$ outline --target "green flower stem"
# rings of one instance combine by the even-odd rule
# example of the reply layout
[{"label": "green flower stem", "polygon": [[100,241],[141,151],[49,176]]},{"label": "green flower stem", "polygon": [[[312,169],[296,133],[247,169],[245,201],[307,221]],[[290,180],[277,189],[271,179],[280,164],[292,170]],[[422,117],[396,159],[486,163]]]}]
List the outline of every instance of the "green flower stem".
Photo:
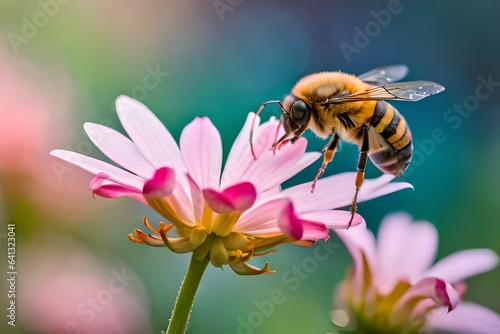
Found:
[{"label": "green flower stem", "polygon": [[193,255],[186,275],[178,295],[166,334],[184,334],[186,330],[195,295],[202,277],[209,262],[209,257],[200,261]]}]

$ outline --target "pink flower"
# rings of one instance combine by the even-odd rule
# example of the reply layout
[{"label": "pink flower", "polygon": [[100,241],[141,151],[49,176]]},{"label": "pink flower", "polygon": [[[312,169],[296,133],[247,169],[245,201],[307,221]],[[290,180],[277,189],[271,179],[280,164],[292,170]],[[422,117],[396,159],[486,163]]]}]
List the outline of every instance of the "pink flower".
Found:
[{"label": "pink flower", "polygon": [[1,191],[0,198],[5,206],[9,220],[18,221],[30,219],[32,212],[51,217],[43,221],[50,224],[72,221],[68,216],[86,217],[87,212],[81,204],[89,196],[83,196],[76,186],[82,184],[82,178],[76,173],[69,179],[62,183],[60,171],[56,168],[62,164],[46,154],[54,146],[70,142],[71,136],[67,129],[71,128],[70,110],[73,88],[71,81],[61,70],[49,71],[20,55],[15,57],[3,52],[5,46],[0,43],[0,174]]},{"label": "pink flower", "polygon": [[139,276],[124,263],[120,264],[116,261],[106,263],[95,258],[85,246],[72,239],[67,239],[62,235],[52,232],[30,240],[30,244],[26,243],[21,247],[19,257],[25,259],[19,262],[19,274],[17,278],[16,304],[22,316],[18,317],[18,327],[22,327],[19,333],[100,333],[115,334],[152,333],[152,326],[149,316],[147,292]]},{"label": "pink flower", "polygon": [[436,256],[438,240],[437,231],[433,225],[425,221],[414,222],[408,214],[399,213],[387,216],[380,227],[377,244],[373,234],[362,225],[347,231],[337,231],[354,259],[354,266],[337,291],[336,302],[338,309],[332,314],[332,322],[345,329],[370,332],[398,333],[402,332],[415,333],[429,328],[450,330],[468,333],[492,333],[500,328],[500,317],[492,311],[474,303],[459,303],[466,289],[463,279],[493,269],[498,263],[498,256],[490,249],[474,249],[458,252],[443,259],[431,266]]},{"label": "pink flower", "polygon": [[[165,246],[177,253],[193,252],[199,260],[209,257],[213,265],[219,267],[226,264],[239,274],[258,274],[270,272],[268,264],[261,270],[246,264],[252,257],[266,254],[280,243],[295,243],[301,245],[312,245],[316,240],[328,238],[329,228],[345,228],[350,217],[350,212],[332,209],[349,205],[354,192],[354,173],[346,173],[319,180],[315,193],[311,194],[311,183],[299,185],[282,191],[280,185],[316,160],[321,153],[305,153],[307,140],[302,138],[294,144],[283,145],[275,152],[271,149],[280,122],[272,120],[261,125],[255,131],[254,148],[257,160],[250,153],[249,136],[254,114],[250,113],[230,152],[222,172],[222,145],[219,132],[207,117],[197,118],[185,127],[181,135],[179,146],[157,117],[144,104],[125,96],[120,96],[116,102],[117,112],[121,122],[131,139],[114,130],[98,124],[86,123],[85,130],[96,146],[113,161],[126,169],[121,169],[105,162],[70,151],[54,150],[51,154],[78,166],[96,175],[90,185],[94,194],[109,198],[128,196],[150,206],[168,220],[169,224],[161,222],[157,230],[144,217],[144,223],[155,235],[149,235],[139,230],[129,237],[133,241],[154,246]],[[389,183],[393,177],[385,175],[377,179],[366,181],[360,194],[360,202],[411,186],[406,183]],[[360,224],[364,219],[357,214],[352,225]],[[175,236],[169,235],[170,230],[175,231]]]}]

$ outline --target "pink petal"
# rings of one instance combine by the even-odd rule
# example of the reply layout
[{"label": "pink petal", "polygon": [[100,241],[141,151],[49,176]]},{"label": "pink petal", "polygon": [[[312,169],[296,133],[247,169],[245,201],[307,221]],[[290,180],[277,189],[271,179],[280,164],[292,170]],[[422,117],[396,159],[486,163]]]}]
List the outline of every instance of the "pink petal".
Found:
[{"label": "pink petal", "polygon": [[281,194],[281,187],[279,186],[275,186],[277,187],[270,188],[270,189],[260,193],[258,193],[258,197],[256,201],[256,205],[274,198],[282,197]]},{"label": "pink petal", "polygon": [[[345,202],[350,195],[348,192],[352,192],[354,195],[354,177],[355,173],[341,173],[318,180],[314,192],[311,192],[312,181],[295,186],[284,190],[283,194],[292,198],[298,211],[308,211],[325,210],[350,205],[351,196],[348,204],[340,205],[337,203]],[[365,186],[368,180],[365,180]],[[310,179],[314,178],[313,174]]]},{"label": "pink petal", "polygon": [[219,213],[229,213],[235,211],[240,211],[242,212],[250,208],[254,203],[257,195],[255,187],[250,182],[242,182],[226,189],[221,192],[213,189],[204,189],[203,192],[205,200],[212,210]]},{"label": "pink petal", "polygon": [[368,262],[368,266],[371,273],[377,267],[376,258],[376,253],[375,238],[372,232],[366,227],[366,223],[363,221],[359,226],[352,227],[347,230],[343,229],[334,229],[334,231],[340,238],[346,246],[353,259],[354,264],[353,267],[353,298],[359,300],[365,293],[365,276],[369,273],[365,273],[364,258]]},{"label": "pink petal", "polygon": [[201,221],[205,203],[203,192],[198,186],[194,180],[188,175],[187,175],[190,188],[191,195],[192,209],[193,207],[194,218],[196,222],[200,222]]},{"label": "pink petal", "polygon": [[285,235],[292,237],[294,239],[299,240],[302,238],[304,230],[303,222],[296,216],[294,210],[293,205],[290,201],[282,210],[278,217],[278,225]]},{"label": "pink petal", "polygon": [[219,192],[213,189],[204,189],[203,192],[205,200],[212,210],[218,213],[229,213],[237,210],[231,201],[231,200],[225,197]]},{"label": "pink petal", "polygon": [[414,283],[423,277],[423,273],[431,265],[435,258],[437,249],[438,239],[437,231],[433,225],[427,222],[413,223],[412,217],[405,213],[395,213],[387,216],[383,221],[380,227],[378,235],[378,267],[374,274],[375,278],[375,284],[382,293],[387,293],[392,290],[398,280],[404,280]]},{"label": "pink petal", "polygon": [[[255,127],[254,132],[253,144],[254,152],[257,157],[257,160],[261,159],[261,155],[267,152],[272,151],[272,147],[276,140],[281,137],[284,132],[283,128],[280,123],[275,117],[271,117],[268,121],[257,127]],[[256,126],[258,123],[256,120]]]},{"label": "pink petal", "polygon": [[[108,198],[117,198],[127,196],[135,198],[142,196],[142,193],[136,189],[130,188],[117,184],[106,184],[93,189],[93,193],[101,197]],[[143,199],[141,202],[145,202]]]},{"label": "pink petal", "polygon": [[295,163],[291,166],[286,169],[287,170],[283,169],[279,180],[281,184],[282,183],[287,180],[291,178],[309,166],[314,162],[323,155],[319,152],[307,152]]},{"label": "pink petal", "polygon": [[319,221],[314,221],[303,219],[303,217],[298,217],[295,212],[292,203],[288,202],[282,209],[278,216],[278,225],[284,234],[296,240],[307,240],[314,241],[328,238],[329,230],[325,225]]},{"label": "pink petal", "polygon": [[398,312],[398,308],[404,308],[405,304],[416,298],[424,297],[425,298],[430,298],[438,305],[447,307],[449,312],[453,310],[460,300],[460,296],[451,285],[440,279],[431,277],[427,277],[414,284],[411,288],[407,290],[394,307],[395,312]]},{"label": "pink petal", "polygon": [[146,181],[144,185],[143,190],[144,195],[150,197],[163,198],[169,196],[174,191],[176,183],[175,172],[172,168],[164,167],[158,169],[150,180]]},{"label": "pink petal", "polygon": [[[329,210],[327,211],[319,211],[300,214],[300,218],[307,220],[320,222],[324,224],[327,228],[334,229],[344,229],[346,228],[351,217],[351,213],[349,211],[341,210]],[[350,228],[361,224],[365,221],[362,216],[356,213],[352,221]]]},{"label": "pink petal", "polygon": [[[384,174],[376,179],[369,180],[365,183],[364,181],[362,188],[365,188],[359,192],[358,202],[363,202],[389,194],[390,194],[403,189],[413,189],[413,187],[410,183],[404,182],[398,182],[388,183],[394,179],[393,175]],[[350,202],[347,203],[350,204]]]},{"label": "pink petal", "polygon": [[113,182],[108,180],[108,176],[104,173],[100,173],[94,177],[89,186],[93,194],[97,195],[104,198],[117,198],[126,196],[136,200],[142,203],[147,205],[147,203],[139,189],[129,187],[119,184]]},{"label": "pink petal", "polygon": [[95,175],[96,175],[102,172],[109,176],[109,180],[132,188],[141,189],[143,185],[143,180],[139,177],[131,173],[116,167],[108,163],[74,152],[63,150],[52,150],[50,154],[77,166]]},{"label": "pink petal", "polygon": [[493,311],[478,304],[467,302],[461,302],[453,311],[448,313],[442,308],[433,310],[428,316],[428,321],[427,326],[432,329],[445,330],[451,332],[483,334],[491,334],[498,333],[500,329],[500,316]]},{"label": "pink petal", "polygon": [[129,139],[122,134],[115,130],[102,125],[91,123],[85,123],[84,126],[86,132],[94,144],[107,156],[112,160],[126,169],[146,179],[151,177],[153,174],[155,169],[142,155],[137,149],[136,145]]},{"label": "pink petal", "polygon": [[317,221],[310,221],[302,219],[302,223],[304,227],[302,237],[300,240],[312,241],[316,241],[321,239],[328,240],[329,236],[329,228],[322,223]]},{"label": "pink petal", "polygon": [[226,197],[230,199],[238,211],[245,211],[251,207],[255,202],[257,194],[254,185],[248,182],[244,182],[227,188],[221,193]]},{"label": "pink petal", "polygon": [[278,226],[277,219],[278,215],[277,213],[282,211],[290,202],[287,198],[280,198],[276,199],[270,200],[254,206],[247,211],[244,212],[234,226],[234,229],[249,234],[274,233],[280,233],[281,231]]},{"label": "pink petal", "polygon": [[[233,146],[227,160],[221,180],[221,188],[242,180],[252,182],[257,188],[259,193],[266,191],[277,186],[309,165],[321,155],[315,152],[304,154],[305,150],[306,142],[300,140],[293,145],[285,145],[274,153],[272,147],[276,138],[276,130],[279,124],[276,120],[271,120],[258,127],[254,134],[254,149],[258,157],[255,161],[250,151],[249,140],[249,133],[254,114],[250,113],[244,126]],[[280,133],[284,130],[280,127]]]},{"label": "pink petal", "polygon": [[344,229],[333,229],[344,243],[349,252],[353,258],[355,266],[362,266],[362,260],[360,256],[361,251],[365,256],[372,270],[377,267],[376,248],[376,241],[372,232],[366,227],[364,220],[357,226],[353,226],[346,230]]},{"label": "pink petal", "polygon": [[182,208],[182,209],[189,217],[189,221],[192,221],[194,219],[193,212],[193,195],[191,191],[188,175],[181,172],[176,171],[175,176],[176,184],[172,196],[174,196],[177,202]]},{"label": "pink petal", "polygon": [[[349,173],[338,174],[321,179],[317,182],[315,190],[311,194],[311,186],[312,182],[304,183],[284,190],[283,195],[288,196],[293,200],[296,210],[301,212],[310,211],[319,211],[350,206],[355,190],[354,182],[356,173]],[[410,184],[402,182],[392,183],[388,183],[395,177],[385,174],[375,179],[365,179],[361,189],[359,193],[358,202],[362,202],[407,188],[413,188]]]},{"label": "pink petal", "polygon": [[[221,189],[242,180],[241,176],[245,173],[247,169],[253,162],[253,158],[250,150],[249,135],[252,124],[255,114],[253,113],[249,113],[243,126],[236,139],[235,140],[227,158],[221,180]],[[259,117],[256,118],[255,127],[257,128],[260,121]]]},{"label": "pink petal", "polygon": [[293,144],[290,143],[273,153],[272,149],[263,152],[259,158],[249,167],[247,171],[242,177],[243,179],[253,183],[259,191],[257,192],[262,192],[274,187],[282,183],[292,176],[287,171],[300,161],[304,156],[307,145],[307,141],[305,138],[301,138]]},{"label": "pink petal", "polygon": [[498,255],[494,251],[487,249],[471,249],[458,252],[448,256],[439,261],[426,272],[425,276],[432,276],[441,278],[453,284],[469,277],[491,270],[497,266],[499,261]]},{"label": "pink petal", "polygon": [[201,189],[208,188],[218,189],[222,163],[222,144],[219,132],[207,117],[197,118],[185,127],[180,138],[180,143],[181,153],[189,174]]},{"label": "pink petal", "polygon": [[121,95],[116,99],[116,107],[119,118],[124,128],[141,153],[154,167],[159,168],[168,166],[182,172],[186,171],[179,148],[177,144],[169,132],[157,117],[144,105],[140,102],[127,96]]}]

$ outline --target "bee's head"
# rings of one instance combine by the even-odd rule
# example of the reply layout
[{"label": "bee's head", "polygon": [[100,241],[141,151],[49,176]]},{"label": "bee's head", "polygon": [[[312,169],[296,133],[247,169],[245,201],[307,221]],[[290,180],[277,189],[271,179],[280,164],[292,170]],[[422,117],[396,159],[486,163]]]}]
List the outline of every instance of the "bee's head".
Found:
[{"label": "bee's head", "polygon": [[304,101],[299,99],[291,93],[283,100],[283,108],[281,116],[281,121],[283,125],[285,131],[285,135],[279,139],[276,145],[280,144],[282,142],[286,139],[293,135],[291,142],[293,143],[305,132],[308,127],[309,122],[311,118],[311,109],[309,105]]}]

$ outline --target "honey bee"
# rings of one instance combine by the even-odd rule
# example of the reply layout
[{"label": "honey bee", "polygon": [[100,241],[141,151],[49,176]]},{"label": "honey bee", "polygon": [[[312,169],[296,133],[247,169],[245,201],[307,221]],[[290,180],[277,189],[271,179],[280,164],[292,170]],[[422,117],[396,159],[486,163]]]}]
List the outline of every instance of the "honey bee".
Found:
[{"label": "honey bee", "polygon": [[[357,198],[364,179],[367,157],[384,173],[401,176],[410,164],[413,148],[411,132],[404,118],[397,109],[385,101],[389,100],[404,101],[418,101],[426,97],[442,92],[445,88],[438,83],[427,81],[395,82],[404,78],[408,72],[406,65],[393,65],[374,69],[357,77],[352,75],[340,72],[324,72],[307,75],[299,80],[283,101],[274,100],[263,103],[256,113],[256,118],[267,104],[278,104],[281,110],[281,122],[285,131],[284,135],[275,142],[274,149],[288,140],[293,144],[307,129],[311,129],[317,136],[324,139],[331,137],[323,151],[324,155],[323,162],[314,179],[311,191],[315,188],[317,182],[334,156],[341,140],[359,145],[359,157],[355,182],[355,191],[350,210],[351,216],[346,228],[351,225],[357,206]],[[250,135],[251,150],[255,159],[252,143],[253,125]]]}]

